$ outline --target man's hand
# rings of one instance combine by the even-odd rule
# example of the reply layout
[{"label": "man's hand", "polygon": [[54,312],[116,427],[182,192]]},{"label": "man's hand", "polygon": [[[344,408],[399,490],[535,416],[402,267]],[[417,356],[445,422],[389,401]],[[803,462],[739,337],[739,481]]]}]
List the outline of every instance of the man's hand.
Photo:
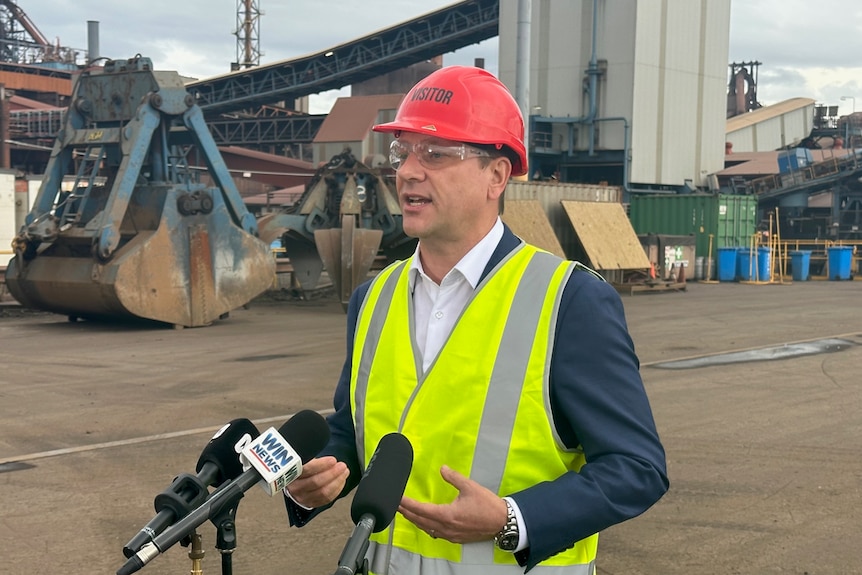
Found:
[{"label": "man's hand", "polygon": [[399,511],[405,518],[433,537],[445,539],[454,543],[467,543],[492,539],[506,525],[507,515],[507,507],[504,500],[488,489],[444,465],[440,471],[442,478],[457,489],[459,493],[455,500],[448,504],[439,505],[419,502],[408,497],[402,497]]},{"label": "man's hand", "polygon": [[349,474],[349,470],[346,464],[337,460],[331,456],[313,459],[304,464],[301,475],[287,486],[287,490],[294,501],[300,505],[310,509],[323,506],[334,501],[344,488]]}]

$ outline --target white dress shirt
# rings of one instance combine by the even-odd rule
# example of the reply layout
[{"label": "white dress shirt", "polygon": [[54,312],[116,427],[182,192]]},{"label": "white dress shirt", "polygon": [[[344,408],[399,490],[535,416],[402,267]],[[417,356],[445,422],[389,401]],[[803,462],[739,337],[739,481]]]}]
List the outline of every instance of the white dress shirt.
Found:
[{"label": "white dress shirt", "polygon": [[448,272],[439,285],[426,275],[423,269],[419,255],[421,244],[417,246],[409,274],[409,288],[412,294],[417,344],[422,355],[423,371],[427,371],[451,332],[457,320],[473,293],[490,258],[503,235],[503,224],[499,218],[486,236],[475,246]]},{"label": "white dress shirt", "polygon": [[[445,276],[439,285],[426,275],[423,269],[419,255],[421,243],[416,248],[409,273],[409,288],[411,292],[415,322],[415,334],[418,350],[422,356],[423,373],[429,369],[452,330],[478,284],[482,274],[503,235],[504,228],[499,216],[495,224],[486,236],[467,253]],[[519,542],[516,552],[529,546],[522,515],[516,502],[510,498],[505,498],[511,503],[517,517],[519,528]]]}]

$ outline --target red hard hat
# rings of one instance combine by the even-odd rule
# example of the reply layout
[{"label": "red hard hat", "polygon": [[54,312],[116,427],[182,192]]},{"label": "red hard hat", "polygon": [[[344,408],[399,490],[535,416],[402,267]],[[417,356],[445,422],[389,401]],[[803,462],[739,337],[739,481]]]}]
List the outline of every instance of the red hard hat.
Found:
[{"label": "red hard hat", "polygon": [[527,161],[524,143],[524,123],[520,108],[506,87],[495,76],[483,69],[464,66],[448,66],[434,72],[416,84],[404,98],[399,107],[394,121],[374,126],[373,130],[379,132],[406,132],[421,133],[459,142],[477,144],[489,144],[509,147],[514,154],[512,176],[518,176],[527,173]]}]

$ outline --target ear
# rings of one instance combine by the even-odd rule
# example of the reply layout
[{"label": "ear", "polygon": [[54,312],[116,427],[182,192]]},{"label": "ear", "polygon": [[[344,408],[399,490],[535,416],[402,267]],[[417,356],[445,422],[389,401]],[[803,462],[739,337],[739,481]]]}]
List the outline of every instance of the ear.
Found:
[{"label": "ear", "polygon": [[512,165],[510,160],[504,156],[493,158],[487,168],[489,175],[488,200],[497,201],[504,191],[508,183],[512,170]]}]

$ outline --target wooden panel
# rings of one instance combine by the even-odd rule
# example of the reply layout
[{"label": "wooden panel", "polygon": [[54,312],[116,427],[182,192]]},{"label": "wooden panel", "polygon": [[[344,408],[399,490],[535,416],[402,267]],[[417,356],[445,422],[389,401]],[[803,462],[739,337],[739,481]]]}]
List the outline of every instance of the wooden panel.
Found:
[{"label": "wooden panel", "polygon": [[545,182],[510,180],[505,191],[505,206],[511,201],[520,200],[535,200],[539,202],[546,214],[552,228],[564,251],[569,259],[577,259],[579,255],[576,238],[570,222],[560,203],[561,200],[600,202],[620,202],[621,192],[620,187],[573,183]]},{"label": "wooden panel", "polygon": [[566,258],[563,249],[540,202],[536,200],[507,200],[501,219],[511,228],[513,232],[528,243],[543,249],[560,257]]},{"label": "wooden panel", "polygon": [[593,269],[602,270],[649,269],[650,264],[642,246],[621,204],[611,203],[565,201],[561,202],[588,259],[588,263]]}]

